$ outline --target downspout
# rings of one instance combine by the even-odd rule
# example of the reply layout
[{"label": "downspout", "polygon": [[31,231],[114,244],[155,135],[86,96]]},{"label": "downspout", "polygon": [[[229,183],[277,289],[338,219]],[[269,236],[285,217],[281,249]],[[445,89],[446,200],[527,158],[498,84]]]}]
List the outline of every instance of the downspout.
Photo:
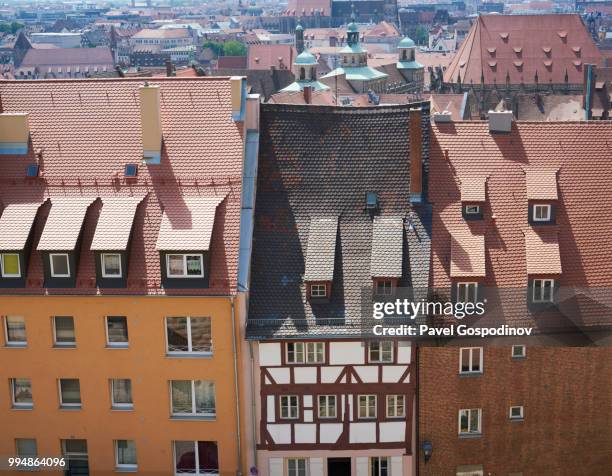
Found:
[{"label": "downspout", "polygon": [[233,361],[234,367],[234,381],[236,400],[236,423],[237,437],[236,435],[237,451],[238,467],[236,473],[237,476],[242,476],[241,466],[242,462],[241,433],[240,404],[238,368],[238,361],[236,339],[235,307],[235,296],[230,296],[231,306],[231,314],[232,336]]},{"label": "downspout", "polygon": [[252,436],[253,460],[255,468],[258,468],[258,457],[256,444],[257,442],[257,436],[256,429],[257,431],[256,420],[256,405],[255,382],[255,364],[253,350],[253,342],[249,341],[250,362],[251,382],[251,416]]},{"label": "downspout", "polygon": [[591,106],[592,84],[592,72],[593,64],[587,64],[587,75],[586,86],[585,109],[585,119],[587,122],[590,118],[592,104]]}]

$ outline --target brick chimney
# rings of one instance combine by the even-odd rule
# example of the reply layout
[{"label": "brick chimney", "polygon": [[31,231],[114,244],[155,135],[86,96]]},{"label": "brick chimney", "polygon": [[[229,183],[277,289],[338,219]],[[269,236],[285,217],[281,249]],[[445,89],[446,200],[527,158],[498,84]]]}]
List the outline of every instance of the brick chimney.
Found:
[{"label": "brick chimney", "polygon": [[143,147],[143,157],[151,163],[159,163],[161,158],[162,138],[162,134],[160,104],[160,89],[158,85],[150,85],[146,81],[144,85],[140,87],[140,103]]},{"label": "brick chimney", "polygon": [[28,113],[0,113],[0,154],[25,154],[28,152],[30,131],[29,126]]},{"label": "brick chimney", "polygon": [[312,102],[312,96],[313,90],[312,86],[304,86],[303,90],[304,100],[306,104],[311,104]]},{"label": "brick chimney", "polygon": [[422,146],[422,120],[421,116],[422,112],[421,108],[410,109],[409,118],[410,161],[410,200],[411,204],[420,204],[423,200],[423,183]]}]

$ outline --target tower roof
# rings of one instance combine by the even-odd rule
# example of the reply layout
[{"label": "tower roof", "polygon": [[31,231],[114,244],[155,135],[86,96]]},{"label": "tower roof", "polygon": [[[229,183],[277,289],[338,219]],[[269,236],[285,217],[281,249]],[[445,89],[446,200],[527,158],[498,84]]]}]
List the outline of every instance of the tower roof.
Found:
[{"label": "tower roof", "polygon": [[295,64],[306,65],[310,65],[317,64],[317,61],[315,56],[307,50],[306,49],[296,57]]},{"label": "tower roof", "polygon": [[416,45],[414,41],[408,37],[404,37],[400,42],[399,41],[398,48],[408,48],[415,47]]}]

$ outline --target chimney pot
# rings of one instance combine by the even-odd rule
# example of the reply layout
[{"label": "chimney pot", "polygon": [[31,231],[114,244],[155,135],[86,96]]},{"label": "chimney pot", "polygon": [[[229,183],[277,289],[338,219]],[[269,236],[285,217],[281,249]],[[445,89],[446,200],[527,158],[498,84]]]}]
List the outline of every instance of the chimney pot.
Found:
[{"label": "chimney pot", "polygon": [[29,124],[29,117],[28,113],[0,113],[0,155],[13,154],[27,154],[29,146],[29,139],[30,135]]},{"label": "chimney pot", "polygon": [[492,133],[510,133],[511,131],[513,119],[513,115],[512,111],[494,111],[490,110],[488,113],[489,119],[489,131]]}]

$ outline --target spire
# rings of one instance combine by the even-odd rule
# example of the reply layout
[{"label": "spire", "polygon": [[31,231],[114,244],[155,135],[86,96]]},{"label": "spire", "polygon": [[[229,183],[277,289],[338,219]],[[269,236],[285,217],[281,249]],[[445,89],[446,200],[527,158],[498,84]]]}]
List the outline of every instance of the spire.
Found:
[{"label": "spire", "polygon": [[299,18],[298,21],[295,31],[295,45],[298,55],[302,53],[304,50],[304,31]]},{"label": "spire", "polygon": [[351,6],[352,11],[351,16],[351,22],[347,26],[347,44],[350,46],[355,45],[359,43],[359,32],[358,27],[355,21],[356,17],[355,12],[355,7],[353,3]]}]

